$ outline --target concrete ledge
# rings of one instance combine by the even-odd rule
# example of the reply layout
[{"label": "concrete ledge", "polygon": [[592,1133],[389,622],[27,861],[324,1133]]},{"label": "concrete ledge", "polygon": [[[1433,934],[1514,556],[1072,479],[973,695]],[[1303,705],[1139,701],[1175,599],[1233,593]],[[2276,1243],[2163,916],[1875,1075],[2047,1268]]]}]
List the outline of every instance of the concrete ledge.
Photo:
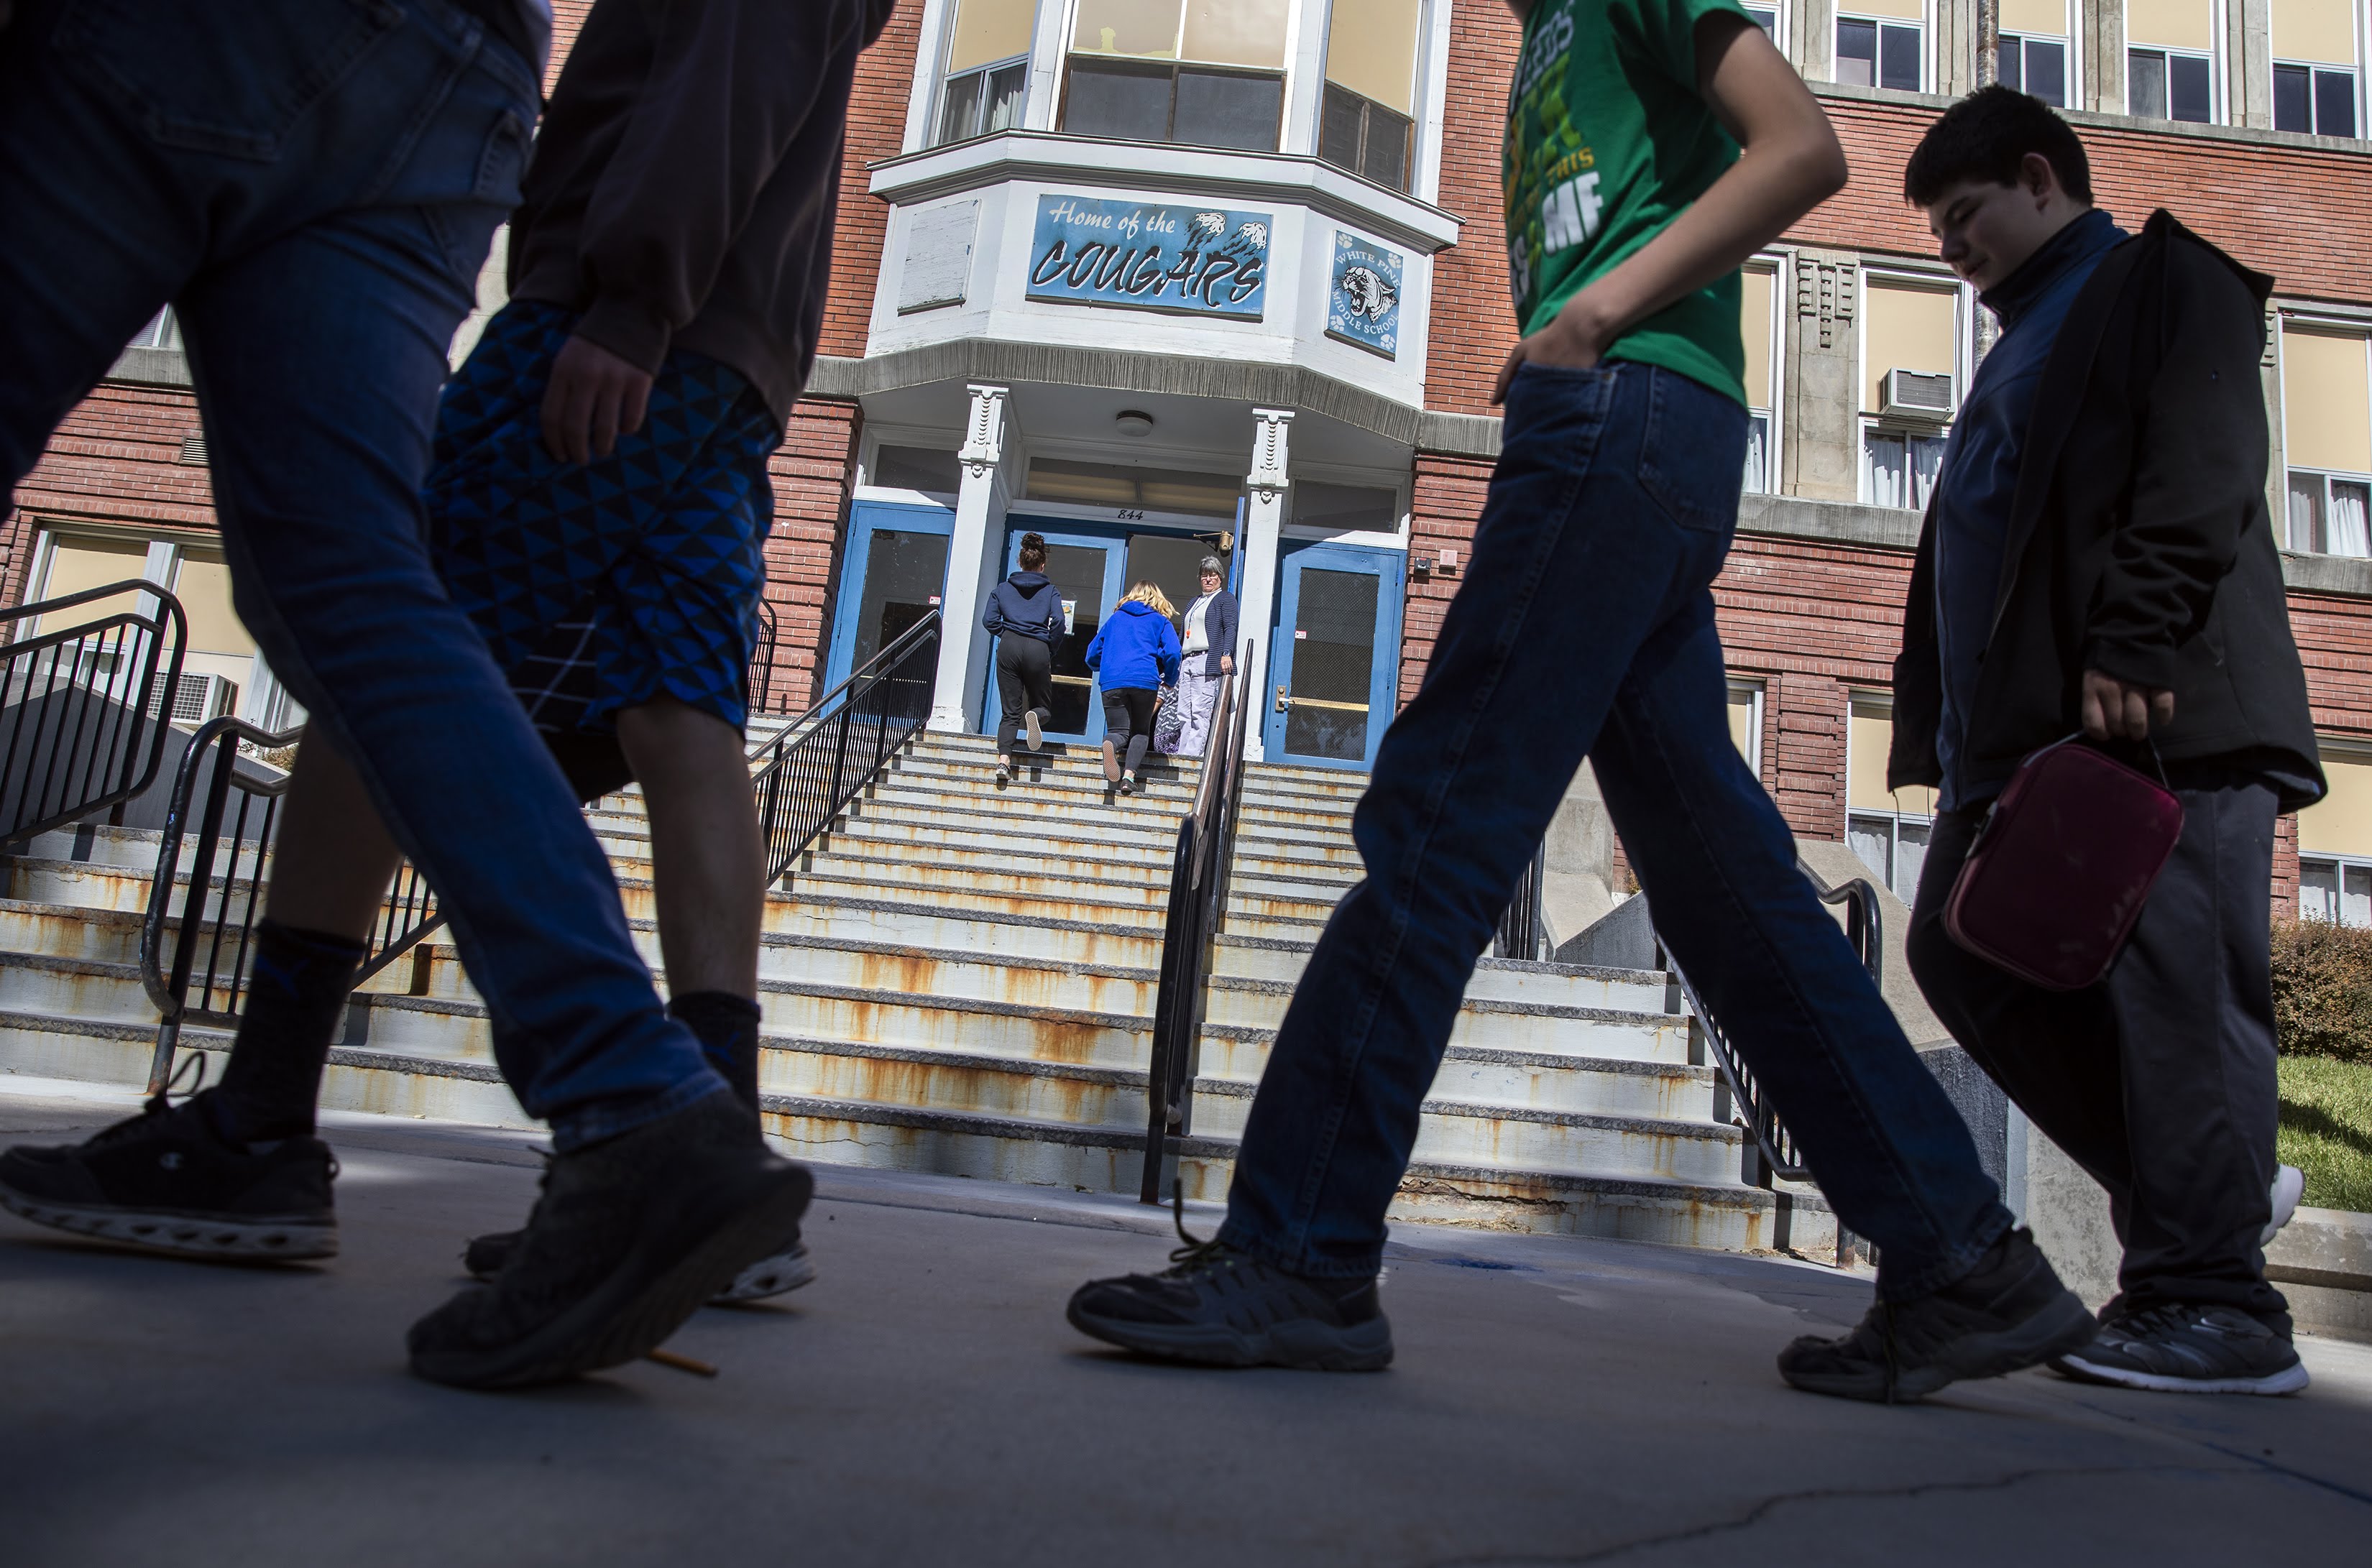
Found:
[{"label": "concrete ledge", "polygon": [[1750,494],[1741,497],[1738,526],[1740,532],[1831,543],[1905,551],[1916,550],[1922,514],[1908,510],[1783,495]]},{"label": "concrete ledge", "polygon": [[[2062,117],[2079,129],[2118,131],[2259,147],[2320,151],[2360,157],[2372,157],[2372,145],[2361,139],[2323,136],[2245,126],[2199,124],[2087,110],[2061,110]],[[1957,96],[1911,92],[1818,81],[1808,83],[1816,97],[1941,113],[1958,100]]]},{"label": "concrete ledge", "polygon": [[2282,557],[2285,586],[2295,591],[2359,598],[2372,597],[2372,561],[2367,559],[2284,552]]},{"label": "concrete ledge", "polygon": [[916,386],[980,381],[1073,386],[1216,399],[1302,410],[1336,419],[1412,448],[1483,458],[1498,455],[1499,420],[1420,409],[1301,366],[972,338],[861,358],[819,356],[808,390],[809,397],[854,401]]},{"label": "concrete ledge", "polygon": [[180,388],[188,388],[193,385],[187,354],[182,350],[134,347],[125,350],[103,379],[133,384]]},{"label": "concrete ledge", "polygon": [[2372,1293],[2372,1214],[2303,1206],[2266,1250],[2268,1276],[2277,1281]]}]

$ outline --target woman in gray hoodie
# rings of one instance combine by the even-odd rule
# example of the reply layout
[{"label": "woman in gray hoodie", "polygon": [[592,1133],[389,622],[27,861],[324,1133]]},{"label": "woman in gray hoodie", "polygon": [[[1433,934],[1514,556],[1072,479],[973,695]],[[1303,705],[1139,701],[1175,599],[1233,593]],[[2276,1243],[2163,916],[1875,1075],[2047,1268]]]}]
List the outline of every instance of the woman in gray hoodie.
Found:
[{"label": "woman in gray hoodie", "polygon": [[1048,552],[1042,537],[1033,532],[1023,535],[1017,553],[1019,568],[995,587],[983,613],[982,628],[999,636],[994,664],[1003,710],[998,734],[997,784],[1008,784],[1017,767],[1014,758],[1017,732],[1026,726],[1029,748],[1035,752],[1042,745],[1042,724],[1051,716],[1052,654],[1066,633],[1064,614],[1058,591],[1044,572]]}]

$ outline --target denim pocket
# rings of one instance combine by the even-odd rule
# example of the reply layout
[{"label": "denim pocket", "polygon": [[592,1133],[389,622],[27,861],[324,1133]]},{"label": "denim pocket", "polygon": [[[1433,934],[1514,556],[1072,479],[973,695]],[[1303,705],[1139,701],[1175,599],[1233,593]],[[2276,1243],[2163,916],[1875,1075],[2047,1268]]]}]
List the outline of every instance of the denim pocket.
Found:
[{"label": "denim pocket", "polygon": [[404,13],[388,0],[243,0],[238,5],[167,0],[74,0],[52,37],[61,64],[74,68],[132,109],[154,140],[169,145],[263,162],[277,158],[289,131],[388,35],[404,23]]},{"label": "denim pocket", "polygon": [[1727,532],[1736,526],[1746,455],[1747,412],[1737,401],[1667,367],[1652,367],[1638,472],[1639,486],[1682,528]]}]

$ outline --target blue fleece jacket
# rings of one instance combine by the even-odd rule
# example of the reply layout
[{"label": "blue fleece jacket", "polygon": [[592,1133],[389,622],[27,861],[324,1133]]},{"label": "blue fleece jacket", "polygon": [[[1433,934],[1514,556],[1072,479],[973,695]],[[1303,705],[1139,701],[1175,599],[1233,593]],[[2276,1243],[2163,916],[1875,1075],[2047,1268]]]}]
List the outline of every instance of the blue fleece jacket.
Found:
[{"label": "blue fleece jacket", "polygon": [[1123,599],[1102,623],[1085,653],[1086,665],[1099,673],[1103,691],[1146,689],[1175,683],[1179,674],[1181,650],[1178,634],[1169,619],[1143,601]]}]

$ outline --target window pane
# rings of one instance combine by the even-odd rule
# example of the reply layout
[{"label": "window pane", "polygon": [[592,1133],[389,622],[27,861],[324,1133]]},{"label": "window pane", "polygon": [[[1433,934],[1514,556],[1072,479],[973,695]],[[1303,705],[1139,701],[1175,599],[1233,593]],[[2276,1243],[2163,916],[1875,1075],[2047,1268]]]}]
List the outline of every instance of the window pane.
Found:
[{"label": "window pane", "polygon": [[1370,180],[1391,189],[1405,191],[1408,185],[1413,122],[1376,104],[1368,109],[1366,145],[1361,171]]},{"label": "window pane", "polygon": [[1888,88],[1916,91],[1924,85],[1921,59],[1921,29],[1914,27],[1887,25],[1880,29],[1879,86]]},{"label": "window pane", "polygon": [[1924,511],[1929,503],[1947,444],[1946,438],[1940,436],[1913,436],[1908,441],[1912,487],[1911,508]]},{"label": "window pane", "polygon": [[2356,134],[2355,97],[2355,80],[2354,72],[2319,71],[2314,72],[2315,105],[2315,129],[2320,134],[2351,137]]},{"label": "window pane", "polygon": [[944,587],[949,536],[945,534],[882,529],[873,533],[867,551],[866,573],[857,608],[857,622],[851,668],[859,668],[936,607]]},{"label": "window pane", "polygon": [[1380,579],[1373,574],[1309,568],[1299,572],[1290,681],[1293,703],[1286,719],[1285,749],[1288,753],[1355,761],[1366,756],[1376,649],[1377,613]]},{"label": "window pane", "polygon": [[1899,822],[1897,829],[1897,854],[1890,889],[1906,904],[1915,904],[1919,881],[1932,830],[1927,824]]},{"label": "window pane", "polygon": [[2210,61],[2194,56],[2173,56],[2169,61],[2168,71],[2170,119],[2197,123],[2209,123],[2213,112]]},{"label": "window pane", "polygon": [[1290,0],[1190,0],[1187,9],[1180,58],[1267,69],[1283,67]]},{"label": "window pane", "polygon": [[2356,926],[2372,925],[2372,868],[2346,865],[2341,868],[2343,879],[2339,916],[2343,923]]},{"label": "window pane", "polygon": [[2289,474],[2286,546],[2292,552],[2319,552],[2324,482],[2320,475],[2293,471]]},{"label": "window pane", "polygon": [[2127,110],[2135,116],[2161,119],[2169,118],[2167,55],[2158,52],[2134,50],[2128,52]]},{"label": "window pane", "polygon": [[1176,110],[1172,139],[1192,145],[1269,151],[1276,148],[1283,96],[1283,78],[1275,76],[1244,76],[1180,68],[1178,78]]},{"label": "window pane", "polygon": [[1776,11],[1772,9],[1754,6],[1748,6],[1744,7],[1748,17],[1775,41]]},{"label": "window pane", "polygon": [[1029,71],[1027,62],[1020,62],[986,74],[985,111],[981,130],[983,134],[1012,128],[1021,122]]},{"label": "window pane", "polygon": [[1848,845],[1875,878],[1882,883],[1890,883],[1892,825],[1890,818],[1854,816],[1848,819]]},{"label": "window pane", "polygon": [[1905,446],[1902,436],[1871,432],[1865,436],[1866,492],[1869,505],[1901,508],[1909,506]]},{"label": "window pane", "polygon": [[2300,878],[2298,906],[2300,919],[2335,922],[2340,918],[2337,863],[2305,860],[2300,861]]},{"label": "window pane", "polygon": [[1413,79],[1424,0],[1334,0],[1330,12],[1326,61],[1327,79],[1405,115],[1413,112]]},{"label": "window pane", "polygon": [[964,139],[979,134],[979,116],[985,73],[974,72],[948,80],[937,139],[942,144]]},{"label": "window pane", "polygon": [[1029,52],[1036,6],[1033,0],[959,0],[946,67],[952,74]]},{"label": "window pane", "polygon": [[1320,159],[1344,168],[1357,168],[1360,134],[1364,120],[1364,106],[1359,96],[1329,83],[1323,92],[1318,154]]},{"label": "window pane", "polygon": [[1838,81],[1843,84],[1874,86],[1877,55],[1877,25],[1873,22],[1840,19],[1837,26],[1836,73]]},{"label": "window pane", "polygon": [[2025,91],[2055,108],[2065,105],[2065,45],[2060,42],[2028,40],[2025,44]]},{"label": "window pane", "polygon": [[1076,52],[1168,59],[1175,58],[1183,0],[1080,0],[1072,47]]},{"label": "window pane", "polygon": [[1760,412],[1750,414],[1749,438],[1745,461],[1743,490],[1749,494],[1766,494],[1768,489],[1767,466],[1769,415]]},{"label": "window pane", "polygon": [[2313,129],[2310,72],[2303,67],[2275,65],[2273,72],[2275,129],[2283,131],[2307,133]]},{"label": "window pane", "polygon": [[878,448],[868,481],[874,485],[950,494],[960,491],[960,464],[955,452],[886,444]]},{"label": "window pane", "polygon": [[1071,133],[1127,140],[1157,142],[1169,139],[1171,75],[1168,68],[1134,66],[1076,59],[1072,65],[1063,128]]},{"label": "window pane", "polygon": [[2324,549],[2330,554],[2362,558],[2372,554],[2372,531],[2367,531],[2367,486],[2363,482],[2334,481],[2331,482]]},{"label": "window pane", "polygon": [[2013,35],[2004,34],[1999,36],[1997,49],[1997,77],[2001,85],[2016,91],[2026,91],[2022,69],[2023,41]]}]

